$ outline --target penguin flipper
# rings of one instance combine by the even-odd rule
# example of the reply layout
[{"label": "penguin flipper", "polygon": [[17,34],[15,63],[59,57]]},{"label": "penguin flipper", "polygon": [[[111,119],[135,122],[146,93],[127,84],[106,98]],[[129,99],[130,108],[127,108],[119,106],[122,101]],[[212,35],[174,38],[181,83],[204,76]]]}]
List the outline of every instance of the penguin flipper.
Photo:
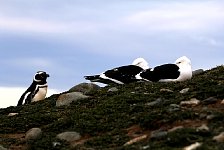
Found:
[{"label": "penguin flipper", "polygon": [[31,93],[29,93],[25,100],[25,104],[30,104],[32,100],[33,96],[33,94]]},{"label": "penguin flipper", "polygon": [[17,104],[17,106],[19,106],[23,104],[23,101],[26,94],[26,92],[23,94],[22,95],[19,100]]},{"label": "penguin flipper", "polygon": [[22,95],[19,100],[17,104],[17,106],[18,106],[22,105],[24,100],[27,101],[28,98],[31,98],[30,101],[31,101],[32,97],[31,96],[30,97],[33,86],[31,85]]},{"label": "penguin flipper", "polygon": [[25,104],[26,102],[29,98],[31,102],[32,97],[31,99],[31,92],[28,92],[28,89],[27,91],[23,93],[18,102],[17,106],[18,106],[22,105],[24,100],[25,100]]}]

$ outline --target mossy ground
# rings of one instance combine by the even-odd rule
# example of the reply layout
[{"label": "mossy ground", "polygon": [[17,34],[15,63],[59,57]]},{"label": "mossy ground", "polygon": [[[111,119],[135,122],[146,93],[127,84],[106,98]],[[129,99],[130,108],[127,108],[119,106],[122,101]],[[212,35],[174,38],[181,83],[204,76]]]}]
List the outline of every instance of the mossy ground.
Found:
[{"label": "mossy ground", "polygon": [[[105,87],[100,90],[90,93],[91,97],[87,99],[74,102],[69,106],[57,107],[55,105],[57,98],[60,94],[52,96],[41,102],[34,103],[27,105],[16,107],[9,107],[4,109],[0,109],[0,145],[7,147],[25,149],[53,149],[52,143],[59,140],[55,136],[61,132],[70,131],[75,131],[80,133],[83,137],[79,142],[80,144],[74,149],[86,149],[90,148],[97,149],[157,149],[165,150],[170,149],[181,149],[185,146],[198,142],[203,143],[199,149],[209,149],[213,150],[224,149],[224,143],[218,143],[212,140],[214,136],[224,131],[224,104],[219,103],[224,99],[224,67],[220,66],[195,76],[191,80],[179,83],[148,83],[144,82],[125,85],[114,85],[119,90],[115,92],[108,92],[109,86]],[[185,106],[175,110],[171,110],[171,104],[175,104],[179,105],[181,101],[185,101],[195,97],[201,101],[210,97],[214,97],[218,99],[217,103],[207,104],[200,103],[198,106]],[[35,127],[42,128],[43,134],[41,139],[32,142],[29,146],[22,140],[28,130]],[[152,131],[161,130],[167,131],[177,126],[184,126],[182,128],[170,133],[163,137],[158,139],[153,139],[149,136]],[[123,145],[130,140],[142,135],[147,135],[147,138],[126,146]],[[207,124],[210,130],[206,132],[202,131],[198,131],[195,129],[203,124]],[[63,141],[62,144],[53,148],[55,149],[69,149],[69,144]],[[156,105],[147,105],[152,102],[161,98],[161,102]],[[185,88],[190,88],[187,93],[181,95],[180,91]],[[7,115],[12,112],[20,114],[15,116],[9,117]],[[210,119],[205,118],[209,115],[215,116]],[[160,89],[169,89],[170,91]]]}]

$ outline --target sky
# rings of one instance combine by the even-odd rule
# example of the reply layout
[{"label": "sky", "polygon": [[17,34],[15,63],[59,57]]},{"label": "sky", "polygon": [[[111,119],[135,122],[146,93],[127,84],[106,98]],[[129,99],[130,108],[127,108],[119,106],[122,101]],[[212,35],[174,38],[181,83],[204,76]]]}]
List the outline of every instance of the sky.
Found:
[{"label": "sky", "polygon": [[178,58],[184,55],[191,59],[193,70],[200,69],[207,70],[223,64],[224,48],[224,0],[162,0],[113,0],[109,1],[101,0],[38,0],[34,1],[28,0],[0,0],[0,62],[1,66],[0,85],[0,108],[16,105],[19,98],[32,82],[33,76],[37,71],[42,70],[50,74],[50,78],[48,78],[49,91],[48,96],[65,91],[78,84],[84,82],[88,82],[82,77],[85,75],[97,74],[109,69],[120,66],[130,64],[135,58],[142,57],[148,61],[150,67],[152,67],[166,63],[172,63]]}]

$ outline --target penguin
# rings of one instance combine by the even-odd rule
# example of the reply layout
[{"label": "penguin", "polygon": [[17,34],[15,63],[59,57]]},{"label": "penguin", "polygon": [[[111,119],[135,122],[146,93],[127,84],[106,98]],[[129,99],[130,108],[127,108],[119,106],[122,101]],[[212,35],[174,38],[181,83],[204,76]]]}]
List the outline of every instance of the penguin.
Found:
[{"label": "penguin", "polygon": [[29,103],[39,101],[45,99],[47,92],[48,87],[47,82],[48,81],[46,81],[49,76],[50,75],[43,71],[40,71],[36,72],[36,73],[33,78],[33,81],[29,88],[22,94],[18,102],[17,106],[18,106],[22,105],[25,100],[25,104],[31,104]]},{"label": "penguin", "polygon": [[114,84],[112,83],[119,84],[127,84],[132,82],[136,82],[138,80],[135,78],[135,74],[136,75],[142,71],[149,68],[148,64],[145,59],[141,58],[136,58],[131,65],[127,65],[114,68],[106,71],[100,74],[96,75],[85,76],[83,77],[87,80],[89,80],[92,82],[99,82],[105,84]]},{"label": "penguin", "polygon": [[190,59],[185,56],[182,56],[176,60],[174,64],[170,63],[171,64],[165,64],[157,66],[151,69],[147,69],[143,71],[136,75],[136,79],[148,81],[155,82],[162,82],[183,81],[188,80],[192,78],[192,72],[191,63]]}]

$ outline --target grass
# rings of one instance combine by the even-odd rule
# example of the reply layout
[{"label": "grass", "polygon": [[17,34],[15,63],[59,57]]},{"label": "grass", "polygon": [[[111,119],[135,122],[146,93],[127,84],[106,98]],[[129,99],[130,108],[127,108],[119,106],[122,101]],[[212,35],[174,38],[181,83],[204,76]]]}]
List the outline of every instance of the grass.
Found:
[{"label": "grass", "polygon": [[[219,66],[215,68],[204,72],[198,75],[194,76],[192,80],[179,83],[134,83],[126,85],[117,85],[104,87],[97,91],[89,92],[90,98],[83,100],[74,102],[69,106],[56,107],[55,104],[57,99],[60,94],[54,95],[41,102],[34,103],[17,107],[9,107],[4,109],[0,109],[0,135],[1,137],[0,144],[7,148],[11,145],[25,147],[26,143],[21,142],[21,138],[12,137],[9,135],[24,134],[31,128],[38,127],[42,129],[43,133],[42,138],[29,144],[28,149],[72,149],[67,142],[56,139],[56,135],[62,132],[69,131],[75,131],[79,133],[84,137],[88,137],[85,142],[77,146],[73,149],[86,149],[90,148],[99,149],[158,149],[162,150],[169,149],[179,149],[196,142],[200,142],[204,144],[198,149],[219,149],[224,147],[224,143],[217,143],[211,139],[212,137],[224,131],[223,125],[224,121],[223,109],[220,103],[224,98],[224,66]],[[192,98],[203,100],[210,97],[214,97],[218,99],[218,103],[209,105],[200,104],[196,106],[187,106],[174,110],[170,109],[172,104],[179,105],[181,101],[189,100]],[[166,131],[177,126],[183,126],[183,128],[167,134],[163,139],[151,139],[149,134],[153,131],[162,129]],[[124,147],[125,143],[142,134],[147,134],[148,138],[134,143]],[[210,128],[209,132],[198,132],[196,128],[205,123]],[[159,99],[162,100],[157,104],[151,106],[147,104],[155,101]],[[181,95],[180,91],[185,88],[190,88],[187,93]],[[107,92],[111,87],[115,87],[119,90],[115,92]],[[13,111],[20,114],[10,117],[6,116]],[[62,143],[56,147],[52,147],[54,142]],[[211,115],[215,116],[209,121],[206,116]],[[134,126],[138,126],[138,129],[128,130]],[[172,91],[161,91],[161,89],[168,89]],[[128,134],[133,132],[133,135]]]}]

